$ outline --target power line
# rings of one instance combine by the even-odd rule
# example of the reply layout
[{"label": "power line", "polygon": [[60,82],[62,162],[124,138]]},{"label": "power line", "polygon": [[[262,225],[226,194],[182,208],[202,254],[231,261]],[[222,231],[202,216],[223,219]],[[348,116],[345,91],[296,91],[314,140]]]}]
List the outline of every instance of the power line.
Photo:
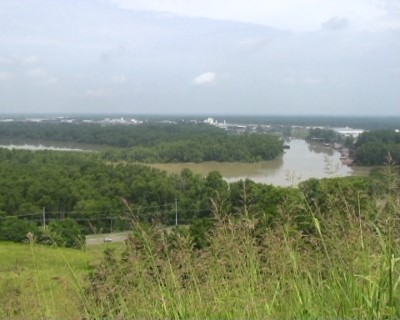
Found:
[{"label": "power line", "polygon": [[[108,212],[109,214],[109,210],[105,209],[104,210],[104,211],[97,210],[79,211],[81,210],[67,212],[63,211],[49,211],[48,214],[88,214],[95,213]],[[141,210],[159,208],[167,207],[171,207],[175,206],[175,205],[174,201],[173,203],[169,203],[160,205],[144,206],[136,206],[131,209],[135,210]],[[125,210],[126,208],[121,206],[120,210]],[[116,208],[109,207],[107,208],[111,208],[115,210]],[[113,212],[117,212],[119,211],[115,211]]]},{"label": "power line", "polygon": [[[105,213],[109,214],[105,217],[100,215],[93,216],[89,218],[96,220],[97,219],[105,219],[118,218],[117,214],[118,216],[127,212],[121,211],[108,212],[94,211],[90,211],[68,212],[56,211],[58,212],[45,211],[46,221],[52,219],[56,219],[51,216],[58,216],[61,214],[63,214],[76,220],[80,218],[75,215],[95,214],[94,213],[100,214]],[[4,216],[0,217],[0,220],[4,220],[4,219],[16,217],[17,218],[25,217],[42,216],[43,218],[43,212],[39,213],[32,213],[12,215]],[[179,208],[182,213],[187,214],[191,213],[194,214],[199,213],[208,212],[212,209],[187,210],[184,208]],[[156,212],[139,212],[138,214],[134,213],[134,215],[153,214],[157,214],[160,212]],[[170,213],[175,213],[175,209],[173,212],[171,211]],[[32,221],[35,219],[28,219]],[[157,206],[152,206],[155,207]]]},{"label": "power line", "polygon": [[[44,228],[51,221],[63,221],[65,216],[79,222],[94,222],[109,221],[112,226],[113,221],[128,221],[135,220],[148,221],[154,219],[166,222],[168,225],[173,224],[178,225],[178,204],[176,198],[174,203],[169,203],[158,205],[147,206],[134,208],[130,213],[125,210],[111,211],[106,210],[102,211],[75,211],[70,212],[60,211],[46,211],[44,207],[42,213],[28,213],[15,215],[11,215],[0,217],[0,220],[4,220],[10,218],[27,218],[26,220],[37,223],[42,222]],[[180,208],[181,216],[180,222],[182,223],[191,222],[198,217],[187,217],[187,215],[198,215],[202,213],[213,211],[210,209],[190,209]],[[167,212],[162,210],[158,211],[145,212],[146,209],[157,209],[168,208],[172,211]],[[175,213],[175,222],[171,214]],[[36,216],[43,216],[40,218],[31,219]]]},{"label": "power line", "polygon": [[1,220],[14,217],[22,217],[35,216],[39,216],[43,214],[41,213],[33,213],[31,214],[26,214],[12,215],[4,216],[0,217],[0,221]]}]

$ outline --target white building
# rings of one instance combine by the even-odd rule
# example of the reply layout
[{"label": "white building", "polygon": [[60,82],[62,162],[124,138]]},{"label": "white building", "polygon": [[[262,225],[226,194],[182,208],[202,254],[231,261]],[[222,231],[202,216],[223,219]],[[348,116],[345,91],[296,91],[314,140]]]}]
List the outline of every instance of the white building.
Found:
[{"label": "white building", "polygon": [[348,137],[352,136],[353,138],[357,138],[360,134],[364,132],[366,130],[360,129],[354,129],[347,127],[345,128],[336,128],[332,129],[339,133],[346,137]]},{"label": "white building", "polygon": [[218,123],[217,121],[210,117],[208,118],[205,120],[204,119],[204,123],[212,125],[217,125]]}]

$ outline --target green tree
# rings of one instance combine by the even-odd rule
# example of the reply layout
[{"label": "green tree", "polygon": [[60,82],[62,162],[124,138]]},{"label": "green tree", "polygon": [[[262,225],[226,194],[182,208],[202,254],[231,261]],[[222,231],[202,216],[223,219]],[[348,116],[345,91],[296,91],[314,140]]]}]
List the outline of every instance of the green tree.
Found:
[{"label": "green tree", "polygon": [[58,221],[55,220],[51,221],[48,227],[52,239],[54,243],[60,246],[75,248],[82,248],[85,243],[85,237],[82,233],[78,224],[75,220],[68,218]]},{"label": "green tree", "polygon": [[0,218],[0,240],[7,241],[22,242],[27,240],[27,234],[30,233],[38,235],[40,229],[33,223],[27,220],[19,219],[15,217]]}]

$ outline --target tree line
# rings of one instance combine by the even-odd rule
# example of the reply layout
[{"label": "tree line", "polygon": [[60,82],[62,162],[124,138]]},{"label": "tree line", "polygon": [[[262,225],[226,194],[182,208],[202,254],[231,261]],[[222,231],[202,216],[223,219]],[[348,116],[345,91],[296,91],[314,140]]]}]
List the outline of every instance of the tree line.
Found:
[{"label": "tree line", "polygon": [[376,130],[366,131],[359,135],[356,139],[352,137],[345,137],[330,129],[313,128],[309,130],[309,133],[307,139],[309,141],[317,140],[326,143],[332,143],[337,142],[341,143],[346,147],[350,149],[354,159],[355,164],[363,166],[381,166],[386,164],[390,161],[396,164],[400,164],[400,133],[395,130]]},{"label": "tree line", "polygon": [[[179,213],[179,223],[197,225],[201,230],[215,211],[237,213],[244,211],[265,221],[266,225],[278,224],[279,208],[288,201],[306,198],[311,205],[326,206],[328,199],[338,199],[336,204],[338,208],[345,205],[341,197],[359,192],[370,194],[380,191],[380,186],[371,182],[368,177],[352,177],[345,179],[310,180],[301,184],[300,188],[286,188],[260,184],[247,180],[228,184],[218,172],[214,171],[203,177],[184,168],[179,174],[168,174],[164,171],[137,164],[108,164],[95,154],[42,151],[0,150],[0,174],[2,187],[0,193],[0,224],[4,230],[6,225],[14,222],[13,217],[39,225],[43,223],[42,212],[45,207],[47,223],[53,224],[53,229],[61,230],[63,226],[57,226],[57,222],[72,219],[83,233],[107,232],[130,229],[132,219],[147,223],[159,223],[165,225],[171,225],[175,223],[176,208],[174,203],[178,203]],[[305,229],[310,222],[303,209],[293,208],[295,217]]]},{"label": "tree line", "polygon": [[101,153],[103,159],[111,161],[129,161],[150,163],[193,162],[213,161],[228,162],[253,162],[273,159],[281,153],[283,147],[282,142],[278,137],[264,134],[254,134],[232,135],[225,134],[221,135],[208,134],[195,137],[182,137],[174,141],[160,143],[154,146],[140,146],[129,148],[108,150]]},{"label": "tree line", "polygon": [[170,124],[150,123],[136,126],[118,125],[112,125],[104,126],[97,124],[11,123],[0,123],[0,139],[14,139],[44,141],[76,143],[82,143],[94,145],[113,147],[101,152],[102,158],[111,161],[118,161],[123,160],[141,162],[191,162],[214,161],[237,161],[250,162],[273,159],[283,151],[283,143],[278,137],[264,134],[252,134],[234,135],[215,127],[202,124]]},{"label": "tree line", "polygon": [[359,165],[373,166],[374,165],[383,165],[389,161],[388,157],[390,154],[390,159],[393,163],[400,164],[400,133],[393,130],[373,130],[375,131],[363,132],[358,138],[354,145],[355,159],[355,163]]}]

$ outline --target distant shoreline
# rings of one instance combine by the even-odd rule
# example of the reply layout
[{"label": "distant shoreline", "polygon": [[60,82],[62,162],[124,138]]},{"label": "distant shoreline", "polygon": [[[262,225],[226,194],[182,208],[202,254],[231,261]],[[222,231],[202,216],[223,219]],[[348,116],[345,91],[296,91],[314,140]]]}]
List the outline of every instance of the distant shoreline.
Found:
[{"label": "distant shoreline", "polygon": [[0,124],[10,122],[29,121],[29,119],[41,119],[48,121],[59,119],[71,119],[99,121],[106,118],[115,119],[126,117],[133,118],[139,121],[157,122],[158,121],[175,121],[179,122],[202,121],[210,117],[220,122],[226,121],[226,122],[246,124],[266,124],[288,126],[316,126],[339,127],[355,127],[363,129],[399,129],[400,120],[400,116],[394,115],[275,115],[257,114],[252,115],[246,114],[241,115],[239,114],[151,114],[129,113],[96,113],[98,114],[79,113],[0,113]]}]

